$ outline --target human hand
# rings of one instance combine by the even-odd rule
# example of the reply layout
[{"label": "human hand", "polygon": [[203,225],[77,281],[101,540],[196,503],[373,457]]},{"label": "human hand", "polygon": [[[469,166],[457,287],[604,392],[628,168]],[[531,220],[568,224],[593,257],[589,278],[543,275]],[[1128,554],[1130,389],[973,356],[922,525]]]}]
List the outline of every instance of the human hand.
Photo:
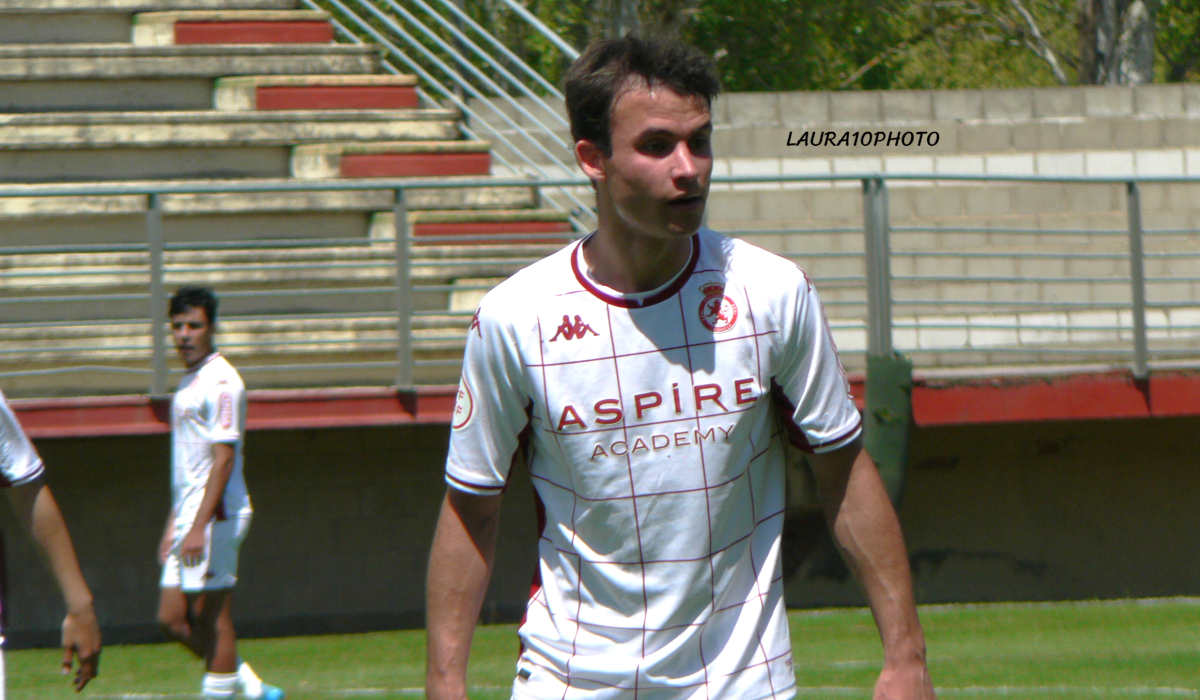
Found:
[{"label": "human hand", "polygon": [[935,694],[930,676],[923,660],[915,660],[902,664],[885,664],[874,688],[873,700],[935,700]]},{"label": "human hand", "polygon": [[201,528],[192,527],[180,542],[179,553],[183,565],[188,567],[197,565],[203,560],[206,536],[205,530]]},{"label": "human hand", "polygon": [[160,566],[165,565],[173,543],[173,538],[171,535],[170,531],[166,531],[160,541],[158,552],[158,561]]},{"label": "human hand", "polygon": [[97,619],[91,603],[77,610],[69,611],[62,622],[62,642],[63,654],[61,668],[64,675],[70,675],[77,659],[78,663],[72,682],[76,692],[80,691],[97,675],[101,650],[101,636]]}]

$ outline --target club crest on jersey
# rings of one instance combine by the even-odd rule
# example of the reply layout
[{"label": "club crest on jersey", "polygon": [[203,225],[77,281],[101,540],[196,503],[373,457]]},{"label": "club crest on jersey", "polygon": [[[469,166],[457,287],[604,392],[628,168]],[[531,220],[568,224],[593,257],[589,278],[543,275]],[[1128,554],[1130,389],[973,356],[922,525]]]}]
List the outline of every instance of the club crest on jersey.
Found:
[{"label": "club crest on jersey", "polygon": [[564,314],[561,323],[558,327],[556,332],[549,342],[556,342],[560,337],[566,340],[571,340],[584,337],[589,333],[595,337],[599,334],[582,320],[580,315],[575,314],[573,322],[568,315]]},{"label": "club crest on jersey", "polygon": [[452,418],[452,429],[460,429],[466,426],[470,421],[473,415],[474,410],[472,393],[468,383],[464,377],[458,390],[455,407]]},{"label": "club crest on jersey", "polygon": [[710,330],[717,333],[726,331],[732,328],[738,317],[737,307],[729,297],[724,295],[724,285],[717,283],[712,283],[701,286],[703,297],[699,309],[699,319],[704,326]]}]

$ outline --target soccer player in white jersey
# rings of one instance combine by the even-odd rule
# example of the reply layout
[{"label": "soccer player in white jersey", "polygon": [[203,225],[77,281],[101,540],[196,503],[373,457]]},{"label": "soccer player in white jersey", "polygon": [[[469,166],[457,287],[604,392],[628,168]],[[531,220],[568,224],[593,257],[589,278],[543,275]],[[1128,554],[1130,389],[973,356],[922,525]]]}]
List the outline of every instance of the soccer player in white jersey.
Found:
[{"label": "soccer player in white jersey", "polygon": [[[44,556],[63,596],[67,611],[62,623],[63,673],[70,673],[76,657],[79,663],[72,681],[76,691],[80,691],[97,675],[101,646],[101,636],[93,605],[92,595],[82,574],[67,527],[49,486],[45,483],[43,462],[23,430],[1,391],[0,393],[0,487],[4,488],[19,522],[27,528]],[[4,635],[0,629],[0,700],[5,697],[5,679],[2,647]]]},{"label": "soccer player in white jersey", "polygon": [[884,645],[884,664],[875,687],[875,699],[926,700],[934,696],[900,527],[873,462],[861,447],[861,424],[815,291],[803,272],[783,258],[701,227],[712,166],[710,103],[719,88],[709,60],[684,46],[629,37],[592,44],[567,72],[566,93],[577,161],[595,187],[599,223],[595,233],[514,275],[485,296],[470,327],[446,466],[447,489],[433,541],[427,584],[428,644],[427,695],[435,700],[464,698],[469,646],[492,566],[500,500],[513,462],[525,461],[538,495],[540,529],[538,578],[520,629],[521,647],[511,697],[571,699],[789,698],[796,692],[782,588],[780,541],[784,516],[785,439],[807,450],[836,539],[864,586]]},{"label": "soccer player in white jersey", "polygon": [[243,448],[246,400],[244,385],[238,372],[215,348],[213,338],[217,316],[217,299],[209,288],[184,286],[170,299],[168,312],[174,345],[187,370],[174,395],[171,406],[172,502],[159,548],[162,570],[158,619],[164,630],[207,664],[201,690],[205,698],[232,698],[239,689],[243,697],[279,700],[285,696],[279,688],[263,683],[250,666],[237,657],[232,611],[239,548],[249,528],[252,510],[243,475]]}]

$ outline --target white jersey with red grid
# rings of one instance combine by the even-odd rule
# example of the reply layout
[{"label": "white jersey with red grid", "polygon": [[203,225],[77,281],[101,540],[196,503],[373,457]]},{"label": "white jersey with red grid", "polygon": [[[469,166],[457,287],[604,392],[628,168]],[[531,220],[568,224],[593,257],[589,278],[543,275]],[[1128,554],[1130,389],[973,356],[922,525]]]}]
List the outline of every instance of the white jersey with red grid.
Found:
[{"label": "white jersey with red grid", "polygon": [[0,391],[0,487],[7,487],[25,484],[43,475],[44,469],[42,461],[36,450],[22,429],[14,413],[8,404],[2,391]]},{"label": "white jersey with red grid", "polygon": [[[476,494],[501,494],[517,449],[523,449],[544,517],[540,539],[538,583],[519,631],[523,645],[513,692],[514,698],[780,698],[794,695],[794,678],[782,590],[780,545],[784,508],[785,434],[811,450],[826,451],[845,445],[860,435],[861,423],[816,294],[804,273],[791,262],[745,243],[702,229],[692,240],[692,258],[673,282],[649,295],[619,295],[592,282],[584,270],[580,244],[574,244],[512,276],[485,297],[470,328],[448,456],[447,481],[452,487]],[[786,431],[781,416],[789,413],[795,425]]]},{"label": "white jersey with red grid", "polygon": [[237,516],[248,516],[252,510],[243,475],[243,442],[245,431],[246,396],[243,381],[232,365],[216,351],[202,361],[199,366],[184,375],[173,397],[171,409],[172,455],[172,496],[177,528],[191,527],[204,495],[213,464],[212,446],[216,443],[227,443],[234,446],[234,464],[216,517],[221,520]]}]

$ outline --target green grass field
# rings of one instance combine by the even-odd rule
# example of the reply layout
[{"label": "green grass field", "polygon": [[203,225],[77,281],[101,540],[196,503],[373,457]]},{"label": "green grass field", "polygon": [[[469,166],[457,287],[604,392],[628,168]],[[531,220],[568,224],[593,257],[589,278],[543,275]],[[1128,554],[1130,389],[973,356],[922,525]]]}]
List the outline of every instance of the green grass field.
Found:
[{"label": "green grass field", "polygon": [[[1048,604],[1002,604],[922,607],[921,614],[927,636],[931,671],[941,697],[1008,698],[1200,698],[1200,599],[1164,599],[1160,600]],[[292,700],[328,698],[408,698],[421,696],[424,636],[421,630],[350,635],[244,640],[239,649],[266,679],[286,688]],[[790,617],[800,698],[868,698],[881,659],[879,646],[870,613],[860,608],[791,613]],[[85,698],[199,698],[200,665],[173,645],[107,646],[102,657],[101,675],[85,690]],[[472,699],[507,700],[517,644],[513,625],[482,627],[476,635],[471,668]],[[9,700],[43,700],[76,697],[57,670],[57,650],[25,650],[7,653]]]}]

